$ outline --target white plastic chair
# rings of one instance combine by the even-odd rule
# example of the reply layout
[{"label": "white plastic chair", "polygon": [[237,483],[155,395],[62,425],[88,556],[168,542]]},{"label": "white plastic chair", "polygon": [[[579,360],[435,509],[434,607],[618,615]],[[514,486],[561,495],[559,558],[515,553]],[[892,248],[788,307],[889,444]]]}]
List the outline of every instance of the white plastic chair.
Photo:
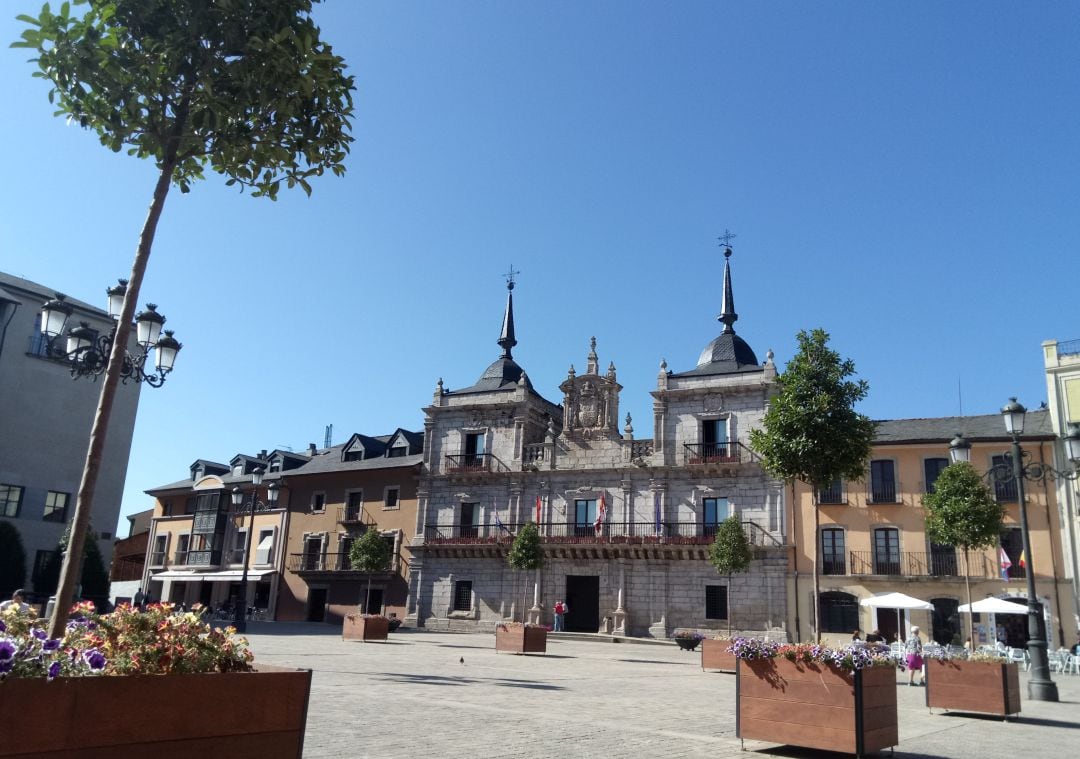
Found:
[{"label": "white plastic chair", "polygon": [[899,642],[890,643],[890,656],[897,661],[902,661],[905,656],[905,651],[904,644]]},{"label": "white plastic chair", "polygon": [[1080,675],[1080,658],[1076,654],[1066,653],[1062,667],[1063,672],[1076,675]]}]

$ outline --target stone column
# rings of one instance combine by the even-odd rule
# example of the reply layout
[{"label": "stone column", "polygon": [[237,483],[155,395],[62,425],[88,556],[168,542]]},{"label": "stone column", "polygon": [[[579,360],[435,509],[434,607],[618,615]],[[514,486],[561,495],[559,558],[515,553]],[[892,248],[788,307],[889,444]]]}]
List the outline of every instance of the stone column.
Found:
[{"label": "stone column", "polygon": [[616,635],[621,635],[625,636],[627,633],[627,619],[628,615],[625,604],[626,574],[626,559],[619,559],[619,585],[617,595],[617,605],[612,614],[613,627],[612,632]]},{"label": "stone column", "polygon": [[409,588],[406,603],[406,615],[402,624],[411,627],[423,627],[423,618],[421,612],[421,595],[423,562],[420,557],[414,554],[410,567],[409,576]]},{"label": "stone column", "polygon": [[541,624],[543,614],[543,610],[540,601],[540,580],[542,570],[536,570],[536,579],[534,582],[533,606],[528,610],[527,621],[531,624]]}]

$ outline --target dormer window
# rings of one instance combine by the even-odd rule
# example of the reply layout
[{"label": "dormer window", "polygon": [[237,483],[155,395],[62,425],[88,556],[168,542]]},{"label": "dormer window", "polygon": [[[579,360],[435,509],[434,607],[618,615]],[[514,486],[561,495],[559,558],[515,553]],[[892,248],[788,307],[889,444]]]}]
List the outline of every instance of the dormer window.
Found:
[{"label": "dormer window", "polygon": [[397,457],[405,457],[408,452],[408,448],[405,446],[395,446],[388,449],[387,456],[392,458]]},{"label": "dormer window", "polygon": [[363,450],[361,449],[346,451],[343,457],[343,461],[349,462],[350,461],[361,461],[363,458]]},{"label": "dormer window", "polygon": [[232,475],[238,477],[243,476],[244,472],[244,468],[243,464],[236,464],[232,469]]},{"label": "dormer window", "polygon": [[271,461],[269,468],[269,472],[278,472],[282,471],[282,463],[280,459],[278,460]]}]

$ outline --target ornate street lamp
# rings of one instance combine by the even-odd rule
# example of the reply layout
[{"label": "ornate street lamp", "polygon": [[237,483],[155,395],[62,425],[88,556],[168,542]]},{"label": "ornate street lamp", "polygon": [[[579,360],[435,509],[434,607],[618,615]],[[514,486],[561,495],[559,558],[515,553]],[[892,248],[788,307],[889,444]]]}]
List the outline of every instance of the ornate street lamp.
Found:
[{"label": "ornate street lamp", "polygon": [[[1001,410],[1006,430],[1011,438],[1011,450],[1006,461],[991,468],[985,475],[993,481],[1003,483],[1016,482],[1023,550],[1027,565],[1025,574],[1028,612],[1028,650],[1031,662],[1028,691],[1031,700],[1058,701],[1058,690],[1050,675],[1044,619],[1036,595],[1034,564],[1027,513],[1024,485],[1025,480],[1043,483],[1054,479],[1077,480],[1080,476],[1080,428],[1070,425],[1067,435],[1063,438],[1067,457],[1073,465],[1072,471],[1059,471],[1043,463],[1023,460],[1027,455],[1020,446],[1020,437],[1023,433],[1026,410],[1014,397]],[[948,446],[952,462],[971,461],[971,445],[959,432]]]},{"label": "ornate street lamp", "polygon": [[[63,294],[58,293],[44,304],[41,311],[41,331],[49,341],[48,355],[65,360],[69,364],[73,378],[86,377],[96,378],[105,372],[116,333],[115,323],[109,334],[99,335],[85,320],[67,330],[65,344],[59,342],[73,310]],[[170,330],[161,331],[166,319],[156,311],[156,304],[147,304],[147,310],[135,315],[136,339],[138,348],[135,352],[125,351],[120,376],[123,383],[130,381],[145,382],[153,387],[160,387],[173,368],[177,354],[182,347]],[[109,315],[118,321],[128,282],[122,278],[117,285],[107,289]],[[149,359],[152,350],[156,355],[152,371],[148,373]]]},{"label": "ornate street lamp", "polygon": [[231,500],[237,514],[241,513],[245,508],[249,510],[249,517],[243,557],[241,584],[241,596],[235,604],[234,613],[234,626],[238,632],[246,632],[247,585],[248,567],[254,529],[254,516],[257,509],[268,508],[273,509],[277,503],[279,486],[277,482],[268,483],[265,502],[258,500],[258,489],[263,480],[264,472],[263,468],[257,468],[252,473],[252,481],[253,487],[249,501],[245,505],[243,491],[239,486],[233,487],[231,495]]}]

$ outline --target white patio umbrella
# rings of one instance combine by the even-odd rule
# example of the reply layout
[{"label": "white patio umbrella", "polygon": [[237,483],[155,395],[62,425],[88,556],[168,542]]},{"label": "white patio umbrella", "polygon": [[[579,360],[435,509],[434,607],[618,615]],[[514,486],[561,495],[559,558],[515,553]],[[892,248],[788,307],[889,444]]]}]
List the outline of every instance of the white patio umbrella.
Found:
[{"label": "white patio umbrella", "polygon": [[874,608],[897,609],[897,626],[900,633],[904,633],[900,618],[900,610],[932,610],[934,606],[930,603],[899,592],[893,592],[872,596],[861,600],[859,605]]},{"label": "white patio umbrella", "polygon": [[958,612],[975,613],[1000,614],[1028,614],[1027,606],[994,597],[990,597],[970,604],[963,604],[958,607]]}]

